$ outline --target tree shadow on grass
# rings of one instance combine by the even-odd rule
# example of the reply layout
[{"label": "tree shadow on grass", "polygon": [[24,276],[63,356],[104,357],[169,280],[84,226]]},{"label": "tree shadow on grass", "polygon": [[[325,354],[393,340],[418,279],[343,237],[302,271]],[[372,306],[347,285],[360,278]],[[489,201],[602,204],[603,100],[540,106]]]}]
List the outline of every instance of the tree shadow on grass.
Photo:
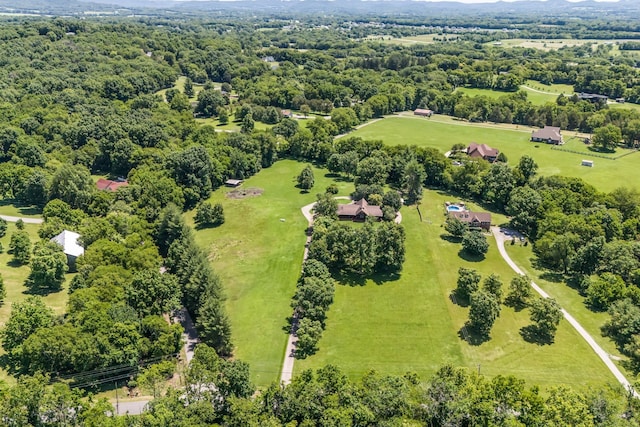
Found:
[{"label": "tree shadow on grass", "polygon": [[528,304],[517,301],[513,299],[513,298],[507,297],[504,302],[505,305],[514,309],[515,312],[519,312],[526,308]]},{"label": "tree shadow on grass", "polygon": [[468,262],[480,262],[484,260],[485,259],[485,255],[481,255],[471,254],[466,251],[462,249],[458,252],[458,256],[464,260]]},{"label": "tree shadow on grass", "polygon": [[0,368],[4,369],[8,374],[14,375],[18,372],[15,365],[10,361],[9,356],[8,354],[4,354],[0,356]]},{"label": "tree shadow on grass", "polygon": [[206,224],[197,224],[195,227],[195,229],[199,231],[201,230],[210,229],[214,229],[219,227],[223,224],[222,223],[218,223],[212,224],[213,223],[210,223]]},{"label": "tree shadow on grass", "polygon": [[450,300],[455,304],[462,307],[468,307],[470,303],[469,298],[465,296],[460,295],[457,291],[458,290],[453,290],[449,295]]},{"label": "tree shadow on grass", "polygon": [[473,346],[479,346],[485,342],[489,341],[490,337],[489,335],[481,334],[467,322],[458,332],[459,338]]},{"label": "tree shadow on grass", "polygon": [[352,272],[346,272],[335,270],[331,271],[333,278],[341,284],[354,287],[355,286],[365,286],[368,279],[371,280],[377,285],[384,285],[399,280],[401,276],[401,274],[397,272],[383,272],[364,275]]},{"label": "tree shadow on grass", "polygon": [[0,199],[0,206],[12,206],[16,207],[19,211],[20,215],[26,215],[24,216],[33,215],[38,215],[42,213],[42,209],[36,206],[30,205],[23,205],[14,199]]},{"label": "tree shadow on grass", "polygon": [[542,333],[536,325],[530,325],[520,328],[520,334],[526,342],[533,343],[541,346],[544,345],[550,345],[554,343],[554,339],[547,334],[546,333]]},{"label": "tree shadow on grass", "polygon": [[440,238],[445,241],[456,244],[461,243],[462,239],[461,237],[455,236],[448,234],[443,234],[445,233],[441,234],[440,233]]},{"label": "tree shadow on grass", "polygon": [[564,280],[564,275],[561,273],[554,272],[550,271],[546,271],[539,276],[542,280],[543,280],[554,283],[562,283]]}]

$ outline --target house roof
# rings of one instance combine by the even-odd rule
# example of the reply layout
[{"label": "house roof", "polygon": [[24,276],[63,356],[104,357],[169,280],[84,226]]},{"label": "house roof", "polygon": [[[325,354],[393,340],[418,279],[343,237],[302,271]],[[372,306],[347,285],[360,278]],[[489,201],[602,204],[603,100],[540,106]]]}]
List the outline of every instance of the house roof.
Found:
[{"label": "house roof", "polygon": [[429,109],[415,109],[414,112],[414,114],[418,115],[423,114],[430,115],[428,114],[433,114],[433,111]]},{"label": "house roof", "polygon": [[463,222],[468,223],[491,223],[491,214],[487,212],[458,211],[451,211],[448,213],[449,217],[454,217]]},{"label": "house roof", "polygon": [[599,94],[587,93],[582,92],[577,96],[581,99],[588,100],[607,100],[609,96]]},{"label": "house roof", "polygon": [[67,255],[76,257],[80,256],[84,254],[84,248],[78,244],[78,239],[80,238],[80,234],[67,230],[63,230],[61,233],[51,239],[51,241],[56,243],[63,248],[63,252]]},{"label": "house roof", "polygon": [[364,215],[379,218],[383,217],[382,208],[381,210],[380,206],[370,205],[364,198],[349,204],[338,205],[337,215],[342,216],[357,216],[361,213],[364,213]]},{"label": "house roof", "polygon": [[467,154],[471,157],[481,157],[485,159],[489,157],[495,158],[499,155],[499,150],[491,147],[485,144],[470,143],[470,144],[467,148]]},{"label": "house roof", "polygon": [[536,138],[544,140],[548,140],[561,141],[562,137],[561,136],[561,130],[559,127],[549,126],[545,126],[544,128],[533,132],[532,134],[532,138]]},{"label": "house roof", "polygon": [[124,186],[128,186],[128,182],[125,180],[114,181],[101,178],[96,182],[96,185],[99,190],[110,191],[115,191],[119,188]]},{"label": "house roof", "polygon": [[230,186],[236,186],[240,185],[243,181],[244,180],[236,179],[229,179],[225,181],[225,185]]}]

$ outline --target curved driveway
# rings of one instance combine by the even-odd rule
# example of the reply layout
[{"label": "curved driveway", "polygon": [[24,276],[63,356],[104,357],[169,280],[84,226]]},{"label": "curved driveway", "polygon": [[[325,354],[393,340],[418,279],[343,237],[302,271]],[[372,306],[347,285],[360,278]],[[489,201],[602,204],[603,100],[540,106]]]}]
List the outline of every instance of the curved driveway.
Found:
[{"label": "curved driveway", "polygon": [[[613,362],[610,356],[593,338],[580,324],[579,322],[564,309],[561,310],[565,318],[569,323],[582,337],[589,345],[619,382],[626,390],[631,391],[636,398],[640,397],[629,382],[624,375]],[[504,246],[504,242],[507,237],[501,228],[492,226],[491,230],[496,240],[498,250],[503,258],[512,269],[518,274],[525,275],[522,271],[509,256]],[[551,297],[532,280],[531,285],[536,292],[545,299]]]}]

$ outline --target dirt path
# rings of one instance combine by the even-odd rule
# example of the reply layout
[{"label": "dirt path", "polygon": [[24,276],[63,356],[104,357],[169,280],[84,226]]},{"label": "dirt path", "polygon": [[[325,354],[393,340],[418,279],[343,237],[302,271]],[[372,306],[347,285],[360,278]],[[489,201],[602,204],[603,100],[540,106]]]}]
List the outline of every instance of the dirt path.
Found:
[{"label": "dirt path", "polygon": [[[634,397],[638,398],[640,396],[633,388],[624,375],[613,362],[609,354],[603,349],[574,317],[564,309],[561,310],[565,318],[569,323],[582,337],[586,341],[596,354],[603,362],[618,381],[626,390],[633,392]],[[521,270],[509,256],[504,246],[504,241],[508,238],[504,233],[505,230],[498,227],[492,227],[491,230],[495,238],[498,250],[505,261],[517,274],[524,275],[523,271]],[[551,297],[532,280],[531,285],[536,292],[545,299]]]}]

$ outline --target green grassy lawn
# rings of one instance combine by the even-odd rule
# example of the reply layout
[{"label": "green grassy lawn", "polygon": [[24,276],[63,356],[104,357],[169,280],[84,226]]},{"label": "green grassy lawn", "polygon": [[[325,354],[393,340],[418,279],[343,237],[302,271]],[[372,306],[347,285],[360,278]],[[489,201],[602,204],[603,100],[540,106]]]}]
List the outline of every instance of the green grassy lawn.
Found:
[{"label": "green grassy lawn", "polygon": [[[261,196],[241,199],[231,199],[224,196],[231,189],[225,188],[218,189],[211,197],[211,201],[223,203],[225,211],[225,223],[219,227],[200,230],[195,233],[199,244],[209,252],[212,265],[221,277],[228,296],[227,306],[232,326],[232,332],[238,358],[250,363],[253,382],[264,387],[279,378],[287,337],[284,327],[287,319],[293,313],[290,304],[300,272],[304,247],[307,222],[300,211],[301,207],[314,201],[316,192],[322,192],[334,180],[324,176],[328,171],[314,168],[315,186],[309,193],[302,193],[295,186],[295,178],[306,165],[295,161],[283,160],[246,181],[240,188],[258,187],[265,191]],[[354,190],[351,182],[337,182],[341,195],[346,195]],[[192,222],[193,212],[186,214],[188,221]]]},{"label": "green grassy lawn", "polygon": [[[28,297],[27,290],[24,284],[30,272],[29,266],[15,266],[11,261],[13,256],[7,253],[9,249],[10,237],[17,230],[14,223],[8,223],[6,235],[0,239],[3,249],[2,253],[0,253],[0,272],[2,276],[7,294],[3,304],[0,305],[0,327],[4,326],[10,315],[12,303],[21,301]],[[48,306],[49,306],[58,314],[64,313],[68,297],[67,288],[68,284],[71,279],[71,275],[69,275],[61,290],[57,292],[49,294],[43,298]],[[25,230],[29,233],[32,243],[38,242],[39,238],[37,232],[40,226],[36,224],[25,224]],[[0,370],[0,380],[14,382],[13,377],[9,376],[4,370]]]},{"label": "green grassy lawn", "polygon": [[16,204],[14,200],[8,199],[0,199],[0,215],[14,216],[18,217],[22,217],[39,218],[42,212],[40,208],[33,206],[23,206]]},{"label": "green grassy lawn", "polygon": [[[610,354],[624,358],[617,349],[614,342],[601,335],[600,327],[610,316],[605,312],[595,312],[589,309],[585,303],[585,299],[580,294],[577,289],[573,289],[567,285],[561,275],[535,268],[532,262],[534,258],[531,245],[526,247],[519,244],[512,245],[506,244],[507,250],[510,256],[519,267],[552,297],[556,299],[592,336],[601,347]],[[615,362],[628,379],[633,379],[634,375],[623,367],[619,362]]]},{"label": "green grassy lawn", "polygon": [[[547,103],[555,103],[558,95],[562,94],[569,95],[573,94],[573,87],[569,85],[545,85],[528,79],[525,85],[520,86],[520,90],[524,91],[527,95],[528,100],[535,105],[543,105]],[[489,89],[484,89],[460,87],[455,90],[472,97],[483,95],[493,99],[508,95],[513,92],[508,92]]]},{"label": "green grassy lawn", "polygon": [[[459,337],[459,331],[468,318],[468,309],[454,304],[449,298],[457,278],[457,269],[461,266],[478,269],[484,277],[493,272],[498,273],[506,284],[514,275],[498,253],[494,241],[490,237],[490,251],[482,262],[466,260],[459,256],[460,244],[443,239],[444,202],[456,200],[448,195],[429,190],[424,196],[421,208],[424,220],[420,222],[415,208],[403,208],[403,223],[407,229],[406,260],[399,280],[379,284],[369,281],[363,286],[338,285],[334,303],[328,313],[327,328],[319,344],[319,353],[305,360],[296,362],[295,369],[298,373],[304,369],[315,368],[331,363],[341,367],[350,377],[358,377],[371,368],[390,374],[402,374],[410,370],[425,378],[445,362],[476,369],[489,376],[513,374],[531,383],[544,386],[566,384],[581,388],[615,381],[602,363],[577,333],[565,322],[561,323],[554,345],[541,345],[525,342],[520,335],[520,328],[530,323],[526,309],[519,312],[503,306],[501,316],[494,326],[491,340],[479,345],[471,345]],[[500,223],[505,219],[496,215],[493,222]]]},{"label": "green grassy lawn", "polygon": [[[197,124],[206,125],[204,124],[214,126],[217,130],[224,131],[239,132],[241,128],[242,123],[238,121],[230,121],[226,124],[222,125],[217,118],[199,118],[195,119]],[[254,125],[254,129],[259,130],[264,130],[269,129],[274,126],[256,121]]]},{"label": "green grassy lawn", "polygon": [[[559,175],[579,177],[602,191],[610,191],[622,185],[633,186],[640,189],[640,183],[627,179],[635,173],[637,163],[640,159],[638,152],[616,160],[587,157],[588,149],[578,138],[573,138],[575,132],[564,132],[566,144],[562,148],[578,151],[580,154],[566,152],[552,149],[551,145],[529,142],[531,128],[523,127],[516,129],[509,129],[505,126],[481,124],[476,124],[435,116],[432,120],[410,116],[385,118],[349,134],[367,139],[381,139],[387,145],[411,145],[435,147],[444,153],[455,143],[469,144],[470,142],[485,143],[503,151],[513,166],[521,156],[527,154],[534,158],[539,166],[539,173],[543,175]],[[583,158],[594,160],[594,167],[580,166]],[[625,149],[618,149],[615,155],[623,154]]]},{"label": "green grassy lawn", "polygon": [[379,41],[388,44],[406,45],[406,46],[418,44],[432,44],[440,41],[433,39],[437,38],[441,38],[446,37],[447,41],[457,40],[457,36],[450,35],[426,34],[421,35],[411,36],[406,37],[396,38],[388,35],[382,36],[369,36],[365,39],[368,41]]},{"label": "green grassy lawn", "polygon": [[[177,89],[184,94],[184,85],[186,81],[186,76],[180,76],[176,81],[173,88]],[[193,83],[194,96],[189,98],[190,101],[196,101],[199,92],[203,90],[204,86],[203,84]],[[163,89],[155,93],[164,98],[165,94],[168,89]],[[214,83],[214,87],[219,87],[222,85],[218,83]]]}]

